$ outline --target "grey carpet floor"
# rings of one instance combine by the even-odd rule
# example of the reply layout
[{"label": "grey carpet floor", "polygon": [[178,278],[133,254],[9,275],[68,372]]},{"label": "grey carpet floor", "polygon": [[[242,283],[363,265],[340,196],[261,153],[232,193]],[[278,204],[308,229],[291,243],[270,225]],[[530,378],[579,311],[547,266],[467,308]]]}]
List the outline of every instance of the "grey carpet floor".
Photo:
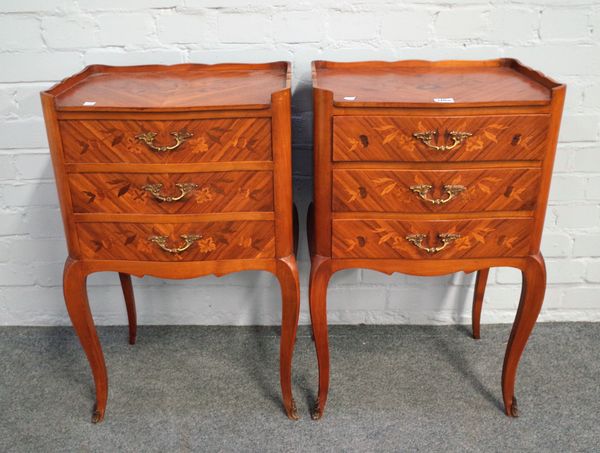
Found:
[{"label": "grey carpet floor", "polygon": [[281,407],[278,377],[278,328],[258,327],[140,327],[137,346],[128,346],[126,327],[99,327],[109,373],[109,398],[105,422],[92,426],[93,387],[87,361],[71,328],[0,327],[0,452],[84,451],[458,451],[600,451],[600,324],[576,323],[538,324],[521,361],[516,392],[522,417],[510,420],[502,413],[500,379],[502,360],[510,325],[483,326],[481,341],[471,339],[467,327],[393,326],[335,326],[331,328],[331,389],[325,417],[317,422],[310,420],[308,409],[315,397],[317,374],[314,350],[307,327],[300,328],[294,363],[294,392],[302,420],[293,423],[286,418]]}]

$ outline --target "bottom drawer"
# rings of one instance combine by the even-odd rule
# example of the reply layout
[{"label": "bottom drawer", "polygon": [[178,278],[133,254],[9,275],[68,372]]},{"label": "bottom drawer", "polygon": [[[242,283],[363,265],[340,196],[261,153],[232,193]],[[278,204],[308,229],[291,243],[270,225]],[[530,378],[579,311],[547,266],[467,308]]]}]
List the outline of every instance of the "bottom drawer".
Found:
[{"label": "bottom drawer", "polygon": [[175,224],[107,223],[78,223],[77,230],[82,256],[89,259],[108,260],[160,261],[198,261],[232,259],[253,259],[274,257],[275,253],[274,225],[272,221],[223,221],[211,222]]},{"label": "bottom drawer", "polygon": [[531,218],[512,218],[506,219],[441,220],[429,221],[407,221],[383,219],[354,220],[338,219],[333,221],[332,255],[336,258],[378,258],[445,259],[524,256],[528,254],[533,222]]}]

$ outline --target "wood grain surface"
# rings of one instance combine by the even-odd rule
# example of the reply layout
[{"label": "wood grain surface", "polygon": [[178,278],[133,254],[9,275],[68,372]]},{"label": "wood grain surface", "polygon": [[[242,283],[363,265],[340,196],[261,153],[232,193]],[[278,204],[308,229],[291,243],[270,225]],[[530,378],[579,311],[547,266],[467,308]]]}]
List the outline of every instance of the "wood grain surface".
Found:
[{"label": "wood grain surface", "polygon": [[[93,213],[97,212],[112,213],[173,214],[185,214],[260,211],[273,211],[273,172],[263,171],[229,172],[171,173],[91,173],[70,174],[69,179],[74,213]],[[159,196],[179,196],[183,191],[175,185],[195,184],[188,194],[180,200],[171,202],[158,200],[148,189],[148,185],[162,184]]]},{"label": "wood grain surface", "polygon": [[[262,118],[225,118],[208,120],[159,120],[155,121],[127,120],[75,120],[61,121],[61,132],[66,162],[103,163],[159,163],[163,164],[226,161],[264,161],[272,159],[270,119]],[[136,136],[146,132],[153,132],[157,134],[155,141],[158,146],[172,146],[175,142],[172,133],[185,132],[193,135],[174,150],[159,152],[153,150]]]},{"label": "wood grain surface", "polygon": [[[541,171],[535,168],[508,169],[410,170],[357,170],[333,169],[333,193],[332,197],[333,211],[397,212],[414,213],[445,213],[534,210]],[[447,186],[459,186],[464,188],[447,202],[436,204],[426,200],[446,200],[451,196],[443,189]],[[432,186],[423,199],[413,188],[424,185]]]},{"label": "wood grain surface", "polygon": [[[546,115],[508,115],[504,116],[448,116],[426,117],[376,116],[334,117],[333,161],[417,161],[424,162],[510,160],[542,160],[545,150],[550,118]],[[431,143],[435,146],[451,145],[454,141],[448,136],[451,131],[467,132],[473,135],[464,139],[463,143],[452,150],[440,151],[430,148],[412,134],[427,131],[436,131],[437,135]]]},{"label": "wood grain surface", "polygon": [[285,61],[259,65],[241,64],[219,64],[215,65],[185,64],[169,66],[153,65],[118,67],[99,65],[90,66],[70,80],[50,90],[56,93],[56,101],[57,109],[62,111],[83,109],[97,111],[107,110],[114,111],[149,109],[165,111],[180,111],[194,109],[204,110],[214,108],[268,108],[274,91],[285,89],[288,83],[288,65]]},{"label": "wood grain surface", "polygon": [[543,105],[551,103],[551,87],[557,84],[547,78],[537,77],[534,72],[517,61],[510,59],[484,61],[424,61],[420,60],[389,62],[378,61],[341,63],[325,61],[313,61],[313,83],[315,87],[333,92],[335,104],[342,107],[376,106],[383,107],[403,106],[407,107],[422,106],[433,107],[441,105],[435,99],[452,99],[452,103],[443,103],[444,107],[473,106],[529,105]]},{"label": "wood grain surface", "polygon": [[[81,250],[84,258],[110,260],[119,259],[137,261],[181,261],[272,258],[275,256],[273,223],[266,221],[233,221],[229,222],[175,223],[146,224],[134,223],[80,223],[77,227]],[[168,247],[173,248],[181,246],[184,242],[180,235],[197,235],[201,236],[188,250],[176,254],[166,252],[149,239],[154,236],[168,236]]]},{"label": "wood grain surface", "polygon": [[[532,223],[531,219],[508,219],[444,220],[426,221],[363,220],[345,220],[337,219],[333,221],[333,233],[332,256],[336,258],[373,258],[442,259],[525,256],[529,253],[530,237],[529,233]],[[447,233],[461,235],[445,249],[437,253],[430,254],[418,248],[406,239],[407,235],[422,234],[428,235],[423,245],[433,247],[441,245],[438,235]]]}]

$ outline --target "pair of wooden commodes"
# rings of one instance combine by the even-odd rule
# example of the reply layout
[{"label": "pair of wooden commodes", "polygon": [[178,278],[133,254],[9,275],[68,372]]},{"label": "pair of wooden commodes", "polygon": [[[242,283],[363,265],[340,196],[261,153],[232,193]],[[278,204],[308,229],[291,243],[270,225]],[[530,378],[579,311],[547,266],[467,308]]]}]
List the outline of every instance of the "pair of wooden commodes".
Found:
[{"label": "pair of wooden commodes", "polygon": [[[518,363],[542,304],[545,287],[545,272],[540,243],[565,88],[512,59],[479,62],[426,62],[422,61],[345,63],[314,62],[314,201],[307,216],[311,259],[310,309],[319,367],[319,396],[312,418],[322,416],[329,387],[329,359],[326,313],[326,294],[329,277],[340,269],[357,268],[422,275],[478,271],[473,308],[473,336],[479,338],[479,320],[489,267],[512,266],[523,272],[523,293],[507,348],[502,375],[502,391],[507,415],[517,416],[514,382]],[[179,279],[249,270],[265,270],[277,275],[282,291],[282,322],[280,352],[280,375],[284,407],[289,418],[298,418],[291,390],[291,364],[299,313],[299,283],[295,257],[298,233],[291,178],[291,72],[289,63],[241,64],[118,67],[92,66],[41,94],[69,251],[64,273],[64,293],[68,312],[90,363],[96,387],[95,423],[103,419],[107,398],[107,371],[87,299],[86,277],[97,271],[118,271],[126,303],[131,344],[136,338],[136,313],[130,275]]]}]

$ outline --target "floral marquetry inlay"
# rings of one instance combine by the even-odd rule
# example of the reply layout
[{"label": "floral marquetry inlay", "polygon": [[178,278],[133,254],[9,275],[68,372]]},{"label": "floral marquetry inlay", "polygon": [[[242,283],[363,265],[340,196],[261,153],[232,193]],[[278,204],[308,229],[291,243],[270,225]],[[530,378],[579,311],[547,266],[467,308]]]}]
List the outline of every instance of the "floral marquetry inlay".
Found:
[{"label": "floral marquetry inlay", "polygon": [[266,118],[224,118],[217,119],[154,121],[120,120],[66,121],[61,131],[65,147],[65,157],[68,162],[145,163],[178,163],[232,161],[267,161],[272,158],[270,120]]},{"label": "floral marquetry inlay", "polygon": [[332,248],[335,256],[344,257],[379,257],[435,258],[448,259],[461,257],[496,256],[523,256],[528,250],[529,237],[527,232],[532,223],[531,219],[523,218],[509,219],[440,220],[431,221],[425,220],[352,220],[341,219],[333,221],[333,241]]},{"label": "floral marquetry inlay", "polygon": [[198,247],[201,253],[208,253],[212,251],[216,250],[216,244],[213,238],[214,237],[208,237],[199,239],[197,242]]},{"label": "floral marquetry inlay", "polygon": [[82,223],[79,230],[81,243],[85,253],[95,259],[119,259],[165,261],[183,261],[225,259],[250,259],[274,256],[273,221],[229,221],[227,222],[214,222],[175,224],[99,223]]},{"label": "floral marquetry inlay", "polygon": [[164,174],[123,173],[116,177],[101,173],[89,173],[70,175],[71,193],[76,212],[115,212],[115,210],[125,213],[197,213],[249,211],[271,211],[273,207],[273,196],[271,190],[273,182],[272,171],[231,171],[227,172],[180,173]]},{"label": "floral marquetry inlay", "polygon": [[336,169],[333,173],[333,207],[335,211],[391,212],[440,212],[519,211],[534,209],[541,172],[535,168],[518,169],[506,168],[496,169],[428,170],[364,169]]},{"label": "floral marquetry inlay", "polygon": [[202,136],[195,139],[191,142],[192,146],[193,144],[192,153],[196,154],[200,154],[205,153],[210,149],[206,140],[203,136]]},{"label": "floral marquetry inlay", "polygon": [[211,187],[205,186],[196,191],[195,194],[195,199],[198,204],[200,204],[208,202],[213,200],[216,194],[212,191]]},{"label": "floral marquetry inlay", "polygon": [[413,116],[367,116],[334,116],[333,161],[398,161],[411,162],[476,161],[513,159],[532,160],[541,160],[544,151],[545,135],[548,130],[548,115],[526,115],[484,116],[470,117],[466,116],[430,117],[425,118]]}]

